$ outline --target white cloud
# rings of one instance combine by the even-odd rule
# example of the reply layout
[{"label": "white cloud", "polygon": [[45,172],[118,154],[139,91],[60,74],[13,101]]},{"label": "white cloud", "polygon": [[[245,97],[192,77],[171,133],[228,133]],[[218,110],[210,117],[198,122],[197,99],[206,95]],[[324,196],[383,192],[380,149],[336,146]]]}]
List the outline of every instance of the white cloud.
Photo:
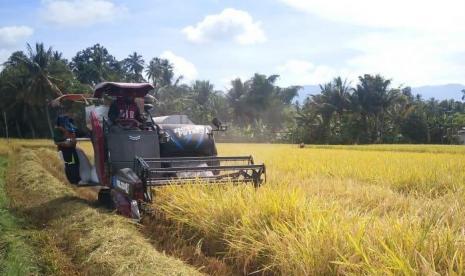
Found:
[{"label": "white cloud", "polygon": [[399,0],[383,1],[361,0],[344,1],[332,0],[280,0],[283,2],[303,12],[336,22],[371,28],[371,30],[361,29],[359,36],[341,43],[341,47],[355,50],[358,54],[345,61],[344,67],[350,70],[351,74],[378,73],[393,79],[395,83],[409,85],[440,84],[454,82],[465,82],[465,67],[459,57],[463,56],[463,45],[465,45],[465,17],[462,13],[465,9],[465,1],[459,0],[428,1],[420,0]]},{"label": "white cloud", "polygon": [[362,53],[346,61],[347,65],[354,71],[372,73],[379,73],[391,78],[397,83],[403,82],[408,85],[439,84],[459,82],[464,81],[465,71],[465,66],[461,62],[457,62],[457,56],[464,55],[460,48],[461,45],[465,45],[465,39],[456,38],[453,41],[446,36],[436,36],[422,35],[417,33],[411,34],[403,34],[396,32],[394,33],[370,33],[353,40],[349,44],[350,48],[360,51]]},{"label": "white cloud", "polygon": [[194,26],[187,26],[182,31],[186,36],[188,40],[197,43],[203,43],[218,40],[232,40],[238,44],[245,45],[261,43],[266,41],[266,37],[264,32],[261,27],[261,22],[255,21],[249,13],[245,11],[228,8],[220,13],[206,16],[201,22],[199,22]]},{"label": "white cloud", "polygon": [[402,28],[410,28],[419,30],[438,31],[444,31],[448,32],[452,31],[465,30],[465,18],[462,13],[465,9],[465,2],[462,0],[448,0],[436,1],[414,0],[395,0],[385,1],[363,0],[339,1],[341,0],[280,0],[283,2],[299,10],[328,19],[340,22],[373,27]]},{"label": "white cloud", "polygon": [[110,0],[43,0],[42,3],[44,6],[41,12],[42,18],[51,23],[61,26],[89,26],[95,24],[95,23],[108,22],[121,16],[126,12],[125,6],[117,5]]},{"label": "white cloud", "polygon": [[[13,51],[15,47],[22,43],[29,37],[33,34],[34,30],[27,26],[7,26],[3,27],[0,27],[0,65],[3,64],[6,61]],[[0,70],[2,69],[0,66]]]},{"label": "white cloud", "polygon": [[344,78],[348,77],[346,70],[337,70],[334,68],[324,65],[316,65],[311,62],[305,60],[291,59],[280,65],[276,68],[278,73],[280,74],[280,78],[278,80],[279,84],[283,86],[298,85],[319,84],[327,82],[331,80],[335,77],[340,75]]},{"label": "white cloud", "polygon": [[15,46],[33,34],[33,29],[29,27],[25,26],[8,26],[6,27],[0,27],[0,48],[9,48]]},{"label": "white cloud", "polygon": [[457,56],[461,56],[461,45],[465,45],[465,37],[461,43],[459,38],[454,41],[449,40],[447,36],[432,37],[415,33],[401,33],[397,32],[387,33],[368,33],[348,41],[346,47],[355,50],[358,54],[334,66],[318,65],[306,60],[291,59],[276,68],[281,77],[280,84],[285,85],[297,84],[297,85],[320,84],[326,82],[337,76],[348,79],[352,83],[357,82],[358,76],[365,74],[380,74],[393,80],[393,86],[404,85],[414,86],[453,83],[463,83],[465,79],[465,64],[457,60]]},{"label": "white cloud", "polygon": [[184,80],[189,81],[195,80],[198,74],[198,72],[194,64],[184,58],[180,56],[175,55],[172,51],[164,51],[160,56],[161,58],[168,59],[174,66],[174,71],[177,76],[181,76],[182,75]]}]

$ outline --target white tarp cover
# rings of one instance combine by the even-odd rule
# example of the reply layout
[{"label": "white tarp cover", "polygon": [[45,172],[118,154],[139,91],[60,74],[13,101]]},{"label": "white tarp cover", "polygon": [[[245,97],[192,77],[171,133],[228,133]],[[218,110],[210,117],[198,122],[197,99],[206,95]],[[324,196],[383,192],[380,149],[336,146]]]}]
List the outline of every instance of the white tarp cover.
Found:
[{"label": "white tarp cover", "polygon": [[[79,160],[79,167],[81,182],[80,180],[79,184],[84,184],[99,183],[99,182],[95,167],[91,164],[89,160],[85,154],[80,148],[76,148],[77,153]],[[63,156],[61,151],[58,151],[58,155],[61,160],[64,161]]]},{"label": "white tarp cover", "polygon": [[104,118],[107,122],[108,120],[108,115],[109,107],[104,105],[97,106],[91,105],[86,107],[85,106],[86,118],[86,125],[89,130],[91,130],[92,129],[90,117],[90,114],[93,110],[99,120],[101,125],[103,124],[103,120]]},{"label": "white tarp cover", "polygon": [[[178,172],[177,175],[179,177],[189,177],[193,178],[210,177],[214,176],[212,171],[204,170],[206,171],[188,172]],[[175,164],[180,167],[203,167],[207,168],[209,166],[205,163],[191,162],[179,162]]]},{"label": "white tarp cover", "polygon": [[158,124],[195,124],[186,116],[188,115],[171,115],[169,116],[153,117],[154,122]]}]

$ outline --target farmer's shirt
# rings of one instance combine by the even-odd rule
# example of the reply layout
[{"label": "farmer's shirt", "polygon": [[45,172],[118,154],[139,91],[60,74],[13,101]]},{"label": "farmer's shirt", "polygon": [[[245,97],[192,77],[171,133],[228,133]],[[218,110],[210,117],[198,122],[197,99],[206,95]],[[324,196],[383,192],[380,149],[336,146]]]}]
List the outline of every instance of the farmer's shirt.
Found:
[{"label": "farmer's shirt", "polygon": [[[70,146],[66,147],[66,146],[57,145],[58,150],[62,152],[63,160],[65,163],[65,165],[75,165],[79,166],[79,160],[77,155],[75,146]],[[68,131],[64,128],[58,126],[54,128],[53,133],[53,138],[56,143],[64,142],[64,141],[69,138],[73,138],[72,139],[76,137],[76,133]]]},{"label": "farmer's shirt", "polygon": [[122,100],[118,100],[114,102],[113,102],[108,113],[110,120],[114,121],[118,119],[134,119],[139,120],[140,116],[139,110],[137,106],[134,102],[128,104]]},{"label": "farmer's shirt", "polygon": [[[61,127],[55,127],[53,131],[53,138],[55,143],[64,142],[66,139],[71,138],[76,138],[76,134],[73,132],[67,131],[65,128]],[[68,147],[58,146],[59,151],[60,150],[63,150],[63,148],[70,148]]]}]

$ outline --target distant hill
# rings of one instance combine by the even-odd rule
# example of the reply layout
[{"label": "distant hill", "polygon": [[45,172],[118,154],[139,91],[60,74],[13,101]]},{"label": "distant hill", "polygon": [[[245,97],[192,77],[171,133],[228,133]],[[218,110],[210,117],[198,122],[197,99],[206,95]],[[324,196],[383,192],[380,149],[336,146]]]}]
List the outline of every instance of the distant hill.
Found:
[{"label": "distant hill", "polygon": [[[430,85],[426,86],[412,87],[412,92],[414,95],[419,94],[425,99],[435,98],[439,100],[450,99],[461,100],[462,95],[461,90],[465,89],[465,85],[459,84],[446,84],[444,85]],[[310,95],[316,94],[320,92],[319,85],[306,85],[302,87],[294,101],[298,101],[299,103],[303,103],[306,98]]]},{"label": "distant hill", "polygon": [[412,94],[420,94],[425,99],[435,98],[439,100],[450,99],[461,100],[462,95],[461,90],[465,89],[465,85],[459,84],[448,84],[444,85],[432,85],[428,86],[412,87]]}]

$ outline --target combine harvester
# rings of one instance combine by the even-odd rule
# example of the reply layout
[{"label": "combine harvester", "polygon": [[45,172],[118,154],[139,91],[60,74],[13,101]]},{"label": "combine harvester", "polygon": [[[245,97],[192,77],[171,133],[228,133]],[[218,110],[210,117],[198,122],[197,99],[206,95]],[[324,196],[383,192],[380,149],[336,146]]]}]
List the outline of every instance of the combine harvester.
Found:
[{"label": "combine harvester", "polygon": [[[141,218],[141,212],[149,210],[147,203],[151,202],[154,194],[152,188],[161,187],[167,185],[179,185],[188,183],[203,184],[250,183],[257,187],[266,180],[264,164],[254,164],[253,156],[236,156],[218,157],[214,137],[214,132],[227,130],[216,118],[211,122],[215,128],[205,125],[194,125],[185,115],[178,115],[159,117],[152,117],[148,111],[153,108],[148,92],[155,88],[149,83],[125,83],[105,82],[96,85],[92,99],[80,94],[68,94],[57,98],[55,102],[69,101],[85,103],[85,107],[87,126],[90,130],[94,153],[95,164],[94,168],[98,179],[97,183],[88,183],[80,186],[99,186],[98,200],[108,206],[112,206],[123,215],[137,219]],[[101,104],[104,95],[116,99],[129,96],[138,100],[143,106],[146,120],[142,123],[135,120],[117,120],[114,124],[109,121],[106,113],[109,109]]]}]

